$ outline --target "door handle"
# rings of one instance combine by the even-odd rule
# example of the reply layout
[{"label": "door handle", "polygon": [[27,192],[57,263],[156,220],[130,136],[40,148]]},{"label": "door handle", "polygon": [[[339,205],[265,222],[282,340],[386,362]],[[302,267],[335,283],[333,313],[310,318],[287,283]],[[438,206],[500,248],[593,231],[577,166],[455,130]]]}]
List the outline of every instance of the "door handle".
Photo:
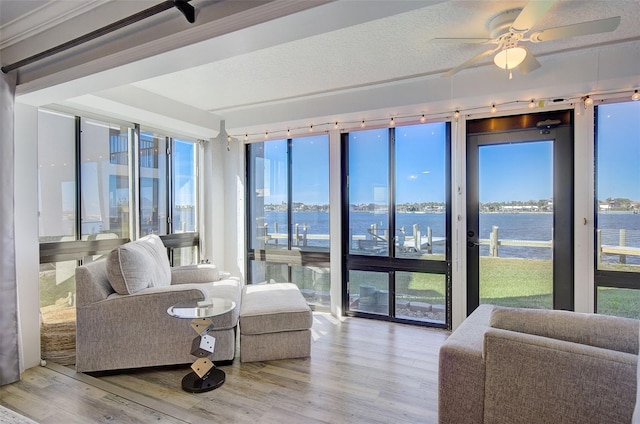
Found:
[{"label": "door handle", "polygon": [[481,243],[471,241],[468,241],[467,243],[467,247],[470,248],[476,247],[481,245],[479,244]]}]

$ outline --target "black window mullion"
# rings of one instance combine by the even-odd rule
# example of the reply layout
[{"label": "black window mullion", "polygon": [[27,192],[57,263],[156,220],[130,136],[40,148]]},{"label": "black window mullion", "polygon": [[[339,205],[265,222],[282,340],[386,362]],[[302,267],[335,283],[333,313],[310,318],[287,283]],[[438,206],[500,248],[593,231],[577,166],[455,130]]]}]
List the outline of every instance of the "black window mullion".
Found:
[{"label": "black window mullion", "polygon": [[[389,128],[388,142],[389,150],[388,191],[388,201],[389,221],[388,226],[389,230],[388,241],[388,251],[391,258],[396,258],[396,252],[396,184],[396,163],[395,128]],[[389,286],[388,295],[389,297],[388,302],[389,308],[388,312],[390,317],[395,317],[395,299],[396,295],[395,274],[394,270],[388,271],[388,282]]]},{"label": "black window mullion", "polygon": [[76,168],[76,185],[75,202],[76,200],[75,222],[76,240],[81,240],[82,234],[82,200],[81,196],[82,180],[81,164],[82,160],[81,149],[81,139],[82,135],[81,120],[81,116],[75,116],[75,146],[76,156],[75,160]]},{"label": "black window mullion", "polygon": [[[292,224],[293,220],[292,211],[292,199],[293,195],[292,191],[292,181],[293,177],[292,168],[292,151],[293,141],[290,137],[287,141],[287,156],[286,154],[287,162],[287,230],[288,234],[287,239],[287,250],[291,250],[293,245],[293,231]],[[291,272],[291,267],[289,267],[289,277]]]}]

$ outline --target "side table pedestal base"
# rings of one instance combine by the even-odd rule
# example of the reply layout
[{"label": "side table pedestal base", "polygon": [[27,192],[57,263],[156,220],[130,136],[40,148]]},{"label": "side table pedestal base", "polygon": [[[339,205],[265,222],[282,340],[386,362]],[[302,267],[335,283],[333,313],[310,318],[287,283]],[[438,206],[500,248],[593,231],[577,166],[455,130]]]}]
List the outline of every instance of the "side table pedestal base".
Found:
[{"label": "side table pedestal base", "polygon": [[221,386],[225,382],[226,374],[221,370],[217,368],[214,368],[201,379],[195,372],[191,372],[182,378],[182,389],[191,393],[201,393],[216,389]]}]

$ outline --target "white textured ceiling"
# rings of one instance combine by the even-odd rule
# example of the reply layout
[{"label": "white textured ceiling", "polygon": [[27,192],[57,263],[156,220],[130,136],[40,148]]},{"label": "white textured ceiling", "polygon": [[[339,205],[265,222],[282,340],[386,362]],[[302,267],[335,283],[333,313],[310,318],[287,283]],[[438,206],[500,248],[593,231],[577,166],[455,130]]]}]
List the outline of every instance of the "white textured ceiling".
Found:
[{"label": "white textured ceiling", "polygon": [[[492,1],[346,0],[324,4],[308,9],[224,34],[214,39],[200,41],[175,51],[139,63],[139,67],[128,66],[125,77],[104,72],[110,83],[92,82],[98,89],[91,91],[91,85],[67,98],[54,97],[56,102],[97,112],[116,113],[126,110],[144,117],[151,124],[162,125],[163,119],[178,119],[178,108],[192,116],[192,123],[199,128],[216,127],[206,123],[209,115],[217,124],[217,119],[226,119],[240,132],[268,122],[304,121],[320,114],[328,119],[337,119],[331,113],[361,111],[362,104],[347,107],[350,92],[364,97],[364,89],[374,93],[377,89],[417,81],[429,80],[433,86],[452,86],[456,79],[462,83],[465,76],[478,71],[470,68],[451,78],[440,78],[442,73],[487,49],[487,45],[433,42],[435,37],[488,37],[488,21],[500,12],[525,6],[527,1]],[[614,32],[539,43],[527,43],[531,51],[542,64],[542,68],[527,75],[513,77],[531,81],[552,77],[552,72],[563,72],[564,59],[586,52],[599,53],[618,44],[631,46],[637,53],[640,36],[640,2],[636,0],[559,0],[535,25],[537,30],[615,16],[622,16],[619,28]],[[278,115],[275,111],[288,106],[300,110],[299,105],[320,105],[323,99],[343,99],[333,112],[325,105],[306,112],[291,113],[292,117]],[[476,65],[502,78],[501,70],[492,65],[490,58]],[[370,109],[376,109],[386,104],[381,100],[373,100]],[[630,74],[640,75],[640,55],[636,67]],[[267,109],[275,115],[258,119],[256,115],[264,116]],[[161,72],[163,62],[170,73]],[[34,91],[47,92],[49,86]],[[167,116],[172,109],[176,116]]]}]

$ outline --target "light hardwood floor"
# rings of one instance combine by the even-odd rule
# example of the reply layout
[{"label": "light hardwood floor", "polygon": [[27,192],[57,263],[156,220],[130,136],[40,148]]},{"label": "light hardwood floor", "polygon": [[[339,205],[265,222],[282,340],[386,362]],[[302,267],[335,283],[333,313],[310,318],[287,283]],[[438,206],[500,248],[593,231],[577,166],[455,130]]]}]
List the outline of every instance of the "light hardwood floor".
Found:
[{"label": "light hardwood floor", "polygon": [[220,367],[227,373],[226,383],[218,389],[206,393],[190,394],[180,388],[181,378],[190,370],[188,366],[153,368],[97,377],[75,372],[73,368],[54,364],[27,370],[20,382],[0,387],[0,404],[16,411],[40,423],[248,423],[252,424],[263,423],[437,423],[437,378],[438,350],[450,333],[445,331],[356,318],[336,318],[326,313],[314,312],[312,353],[310,358],[241,364],[238,357],[232,365]]}]

